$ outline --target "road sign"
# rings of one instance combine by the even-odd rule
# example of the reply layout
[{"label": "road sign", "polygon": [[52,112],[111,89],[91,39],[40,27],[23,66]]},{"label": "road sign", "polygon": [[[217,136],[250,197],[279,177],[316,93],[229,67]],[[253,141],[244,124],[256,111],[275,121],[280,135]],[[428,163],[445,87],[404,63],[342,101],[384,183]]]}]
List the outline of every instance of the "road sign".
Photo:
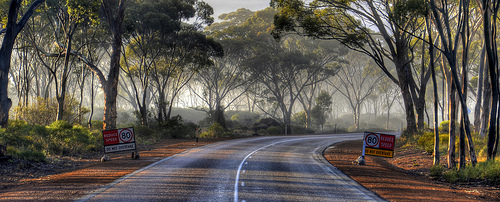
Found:
[{"label": "road sign", "polygon": [[364,135],[363,147],[363,151],[362,156],[368,155],[377,156],[387,157],[392,158],[394,153],[395,137],[395,135],[391,135],[378,133],[365,132]]},{"label": "road sign", "polygon": [[105,152],[107,153],[118,152],[122,151],[135,150],[136,148],[134,131],[133,128],[121,128],[123,129],[119,129],[109,130],[103,131],[103,136]]}]

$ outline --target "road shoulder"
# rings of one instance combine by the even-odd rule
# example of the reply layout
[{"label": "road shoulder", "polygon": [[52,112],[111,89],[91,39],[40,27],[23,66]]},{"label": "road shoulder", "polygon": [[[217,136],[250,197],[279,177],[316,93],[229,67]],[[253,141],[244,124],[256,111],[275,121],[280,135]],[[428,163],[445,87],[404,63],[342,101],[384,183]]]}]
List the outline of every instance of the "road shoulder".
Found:
[{"label": "road shoulder", "polygon": [[396,150],[395,158],[399,155],[409,155],[397,160],[379,157],[366,156],[367,165],[362,166],[352,163],[361,155],[362,141],[349,141],[336,144],[325,150],[324,156],[330,163],[365,187],[382,197],[390,201],[473,201],[500,201],[500,193],[499,188],[469,185],[454,185],[436,180],[432,179],[428,176],[420,169],[403,169],[405,166],[398,167],[392,164],[401,165],[406,165],[410,164],[409,167],[417,167],[424,168],[432,163],[432,157],[421,152]]}]

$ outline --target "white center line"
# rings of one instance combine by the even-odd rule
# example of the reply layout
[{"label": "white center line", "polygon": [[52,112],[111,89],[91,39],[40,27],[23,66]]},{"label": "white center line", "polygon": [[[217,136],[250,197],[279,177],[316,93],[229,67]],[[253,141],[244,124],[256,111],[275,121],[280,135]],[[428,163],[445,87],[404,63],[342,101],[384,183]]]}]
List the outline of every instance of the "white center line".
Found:
[{"label": "white center line", "polygon": [[246,156],[241,162],[238,168],[235,181],[234,192],[234,202],[238,202],[238,187],[240,175],[243,164],[249,164],[246,161],[249,157],[258,151],[274,145],[277,144],[291,141],[295,141],[300,139],[302,138],[295,138],[297,139],[293,139],[277,142],[267,145],[255,150]]}]

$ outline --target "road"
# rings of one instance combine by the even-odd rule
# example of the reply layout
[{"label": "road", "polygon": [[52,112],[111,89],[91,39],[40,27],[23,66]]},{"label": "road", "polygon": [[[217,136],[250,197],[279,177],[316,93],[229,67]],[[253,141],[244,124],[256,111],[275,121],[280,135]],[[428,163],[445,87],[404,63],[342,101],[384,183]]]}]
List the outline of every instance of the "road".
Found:
[{"label": "road", "polygon": [[383,200],[348,177],[329,164],[322,156],[322,151],[334,143],[348,140],[361,139],[363,134],[350,134],[265,137],[257,137],[237,139],[221,142],[194,149],[162,160],[118,180],[84,197],[79,201],[246,201],[383,201]]}]

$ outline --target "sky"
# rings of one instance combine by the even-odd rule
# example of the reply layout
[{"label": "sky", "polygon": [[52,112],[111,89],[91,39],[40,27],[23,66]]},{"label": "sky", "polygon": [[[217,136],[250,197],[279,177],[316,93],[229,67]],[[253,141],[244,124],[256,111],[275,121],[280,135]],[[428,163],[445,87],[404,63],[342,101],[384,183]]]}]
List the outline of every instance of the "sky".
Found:
[{"label": "sky", "polygon": [[203,0],[206,2],[214,8],[214,13],[213,17],[214,17],[217,23],[218,19],[218,16],[222,14],[227,13],[234,11],[235,11],[240,8],[246,8],[250,10],[255,11],[261,10],[266,8],[270,6],[269,5],[270,0]]}]

